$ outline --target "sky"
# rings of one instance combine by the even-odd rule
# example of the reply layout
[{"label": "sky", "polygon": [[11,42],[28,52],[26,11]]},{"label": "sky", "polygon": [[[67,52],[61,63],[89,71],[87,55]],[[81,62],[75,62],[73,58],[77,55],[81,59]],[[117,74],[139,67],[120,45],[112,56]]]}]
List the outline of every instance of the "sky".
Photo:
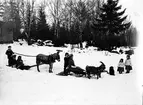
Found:
[{"label": "sky", "polygon": [[139,70],[138,75],[140,82],[143,83],[143,75],[142,77],[143,71],[142,66],[143,50],[143,7],[142,3],[143,5],[143,0],[120,0],[120,4],[121,3],[123,7],[127,8],[126,13],[127,11],[127,13],[130,17],[130,18],[132,21],[133,25],[137,28],[138,34],[138,39],[137,43],[138,41],[138,46],[136,54],[137,55],[136,59],[137,69]]},{"label": "sky", "polygon": [[141,17],[143,16],[143,12],[142,9],[143,11],[143,6],[140,4],[142,4],[142,0],[120,0],[120,4],[122,4],[123,8],[126,8],[126,12],[130,17],[132,21],[135,26],[138,26],[141,21]]},{"label": "sky", "polygon": [[[143,4],[142,0],[119,0],[119,2],[122,6],[123,9],[126,8],[126,14],[129,15],[130,18],[135,26],[138,26],[140,22],[141,17],[143,16],[143,12],[142,11],[143,9],[142,2]],[[39,2],[40,1],[41,3],[41,0],[36,0]]]},{"label": "sky", "polygon": [[[126,8],[126,15],[127,13],[129,20],[130,18],[132,22],[135,27],[140,27],[140,23],[142,23],[143,22],[142,19],[143,15],[143,11],[141,10],[143,10],[143,6],[140,4],[142,4],[142,0],[119,0],[119,4],[123,5],[122,6],[122,9]],[[41,3],[41,0],[36,0],[39,2],[40,1]]]}]

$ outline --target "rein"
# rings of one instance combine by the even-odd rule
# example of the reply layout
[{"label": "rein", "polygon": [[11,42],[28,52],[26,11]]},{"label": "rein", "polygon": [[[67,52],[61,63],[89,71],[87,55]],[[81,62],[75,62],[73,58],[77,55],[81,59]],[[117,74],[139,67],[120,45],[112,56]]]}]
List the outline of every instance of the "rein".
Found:
[{"label": "rein", "polygon": [[15,54],[28,57],[35,57],[37,56],[27,55],[14,52]]}]

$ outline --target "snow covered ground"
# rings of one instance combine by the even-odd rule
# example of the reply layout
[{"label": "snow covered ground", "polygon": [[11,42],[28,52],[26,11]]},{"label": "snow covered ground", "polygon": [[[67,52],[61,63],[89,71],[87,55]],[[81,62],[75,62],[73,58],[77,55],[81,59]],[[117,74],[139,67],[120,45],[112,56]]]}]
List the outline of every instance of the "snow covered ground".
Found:
[{"label": "snow covered ground", "polygon": [[[49,65],[41,65],[40,68],[41,73],[37,72],[36,66],[27,71],[18,70],[14,68],[7,67],[7,59],[5,54],[8,44],[0,45],[0,105],[141,105],[141,100],[142,98],[141,93],[139,88],[137,75],[138,73],[138,69],[136,69],[136,55],[131,56],[133,67],[133,69],[130,74],[118,74],[117,71],[115,76],[111,76],[105,73],[102,74],[102,78],[97,80],[96,78],[88,79],[84,77],[66,76],[61,76],[55,75],[63,70],[63,65],[64,61],[63,60],[65,52],[69,52],[74,54],[75,65],[82,67],[84,70],[86,65],[91,65],[98,66],[100,65],[99,61],[103,61],[106,65],[107,69],[112,65],[117,70],[117,65],[120,59],[120,58],[124,58],[124,61],[126,56],[124,54],[122,55],[108,53],[107,57],[104,51],[97,51],[92,48],[86,49],[81,51],[77,49],[73,53],[67,48],[61,48],[42,46],[29,46],[25,44],[21,46],[17,43],[13,43],[15,44],[11,44],[13,51],[18,53],[35,56],[39,53],[48,54],[54,53],[58,49],[64,50],[60,53],[61,61],[54,63],[53,72],[52,74],[48,73]],[[35,57],[23,57],[24,63],[28,65],[35,65],[36,63]]]}]

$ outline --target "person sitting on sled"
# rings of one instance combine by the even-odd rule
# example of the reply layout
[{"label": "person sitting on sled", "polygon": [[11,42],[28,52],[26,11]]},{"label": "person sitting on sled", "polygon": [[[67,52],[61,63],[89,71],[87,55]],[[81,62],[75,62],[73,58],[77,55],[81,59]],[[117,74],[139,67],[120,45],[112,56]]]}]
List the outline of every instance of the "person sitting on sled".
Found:
[{"label": "person sitting on sled", "polygon": [[73,54],[71,54],[69,55],[68,66],[66,68],[66,75],[70,74],[70,72],[71,72],[78,75],[83,75],[81,76],[86,75],[85,70],[84,70],[78,66],[75,65],[73,58]]},{"label": "person sitting on sled", "polygon": [[27,70],[30,69],[30,66],[28,66],[24,65],[23,61],[21,56],[18,56],[16,68],[18,69],[25,70],[23,69]]}]

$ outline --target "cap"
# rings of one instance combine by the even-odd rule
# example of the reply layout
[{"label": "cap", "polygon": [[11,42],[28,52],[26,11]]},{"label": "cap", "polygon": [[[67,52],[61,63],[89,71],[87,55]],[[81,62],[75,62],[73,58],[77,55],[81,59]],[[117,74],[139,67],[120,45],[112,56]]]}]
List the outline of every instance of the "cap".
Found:
[{"label": "cap", "polygon": [[11,46],[8,46],[8,48],[11,48]]}]

